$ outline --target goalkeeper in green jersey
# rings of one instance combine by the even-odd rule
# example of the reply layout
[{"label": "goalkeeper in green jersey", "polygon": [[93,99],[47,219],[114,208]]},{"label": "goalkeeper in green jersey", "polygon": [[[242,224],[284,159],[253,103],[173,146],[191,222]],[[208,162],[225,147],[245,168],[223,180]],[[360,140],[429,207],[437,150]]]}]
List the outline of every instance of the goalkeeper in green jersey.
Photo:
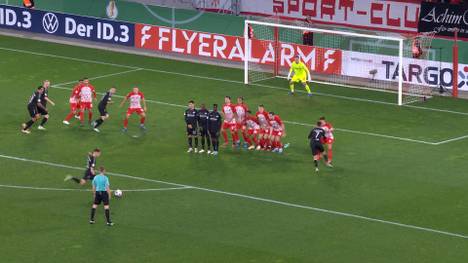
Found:
[{"label": "goalkeeper in green jersey", "polygon": [[310,97],[312,94],[310,88],[307,82],[311,80],[310,73],[309,69],[307,67],[304,63],[300,61],[300,57],[296,56],[294,61],[291,63],[291,67],[289,72],[288,77],[290,88],[290,95],[293,95],[295,91],[294,89],[295,87],[295,83],[299,82],[303,85]]}]

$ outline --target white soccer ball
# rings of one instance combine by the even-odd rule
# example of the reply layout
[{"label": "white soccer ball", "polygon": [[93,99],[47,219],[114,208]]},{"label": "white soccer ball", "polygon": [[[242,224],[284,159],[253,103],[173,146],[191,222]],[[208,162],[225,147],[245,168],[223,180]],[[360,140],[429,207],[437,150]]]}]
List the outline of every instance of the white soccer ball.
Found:
[{"label": "white soccer ball", "polygon": [[114,191],[114,194],[116,197],[120,197],[119,198],[123,196],[123,192],[119,189],[118,189]]}]

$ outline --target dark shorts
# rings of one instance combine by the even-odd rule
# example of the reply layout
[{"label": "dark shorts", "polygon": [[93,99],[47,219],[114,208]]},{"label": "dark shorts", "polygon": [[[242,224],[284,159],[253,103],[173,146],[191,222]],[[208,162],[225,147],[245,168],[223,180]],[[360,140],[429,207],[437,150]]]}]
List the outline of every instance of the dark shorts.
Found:
[{"label": "dark shorts", "polygon": [[219,137],[219,135],[220,131],[218,130],[208,130],[209,135],[213,138]]},{"label": "dark shorts", "polygon": [[95,197],[94,200],[94,204],[96,205],[100,205],[102,202],[105,205],[109,205],[109,196],[107,192],[108,191],[96,191]]},{"label": "dark shorts", "polygon": [[95,175],[92,174],[90,169],[87,169],[84,174],[83,178],[81,179],[85,180],[89,180],[90,181],[94,179]]},{"label": "dark shorts", "polygon": [[207,137],[209,135],[208,128],[206,127],[201,127],[200,126],[199,131],[200,136],[205,137]]},{"label": "dark shorts", "polygon": [[312,153],[314,156],[324,152],[324,149],[323,144],[319,143],[314,143],[310,145]]},{"label": "dark shorts", "polygon": [[28,111],[31,118],[33,118],[38,114],[38,110],[37,106],[34,106],[28,105]]},{"label": "dark shorts", "polygon": [[187,135],[190,136],[197,136],[197,128],[196,126],[192,126],[192,128],[188,128],[187,126]]},{"label": "dark shorts", "polygon": [[48,111],[45,109],[44,109],[37,107],[37,110],[39,114],[43,116],[48,114]]},{"label": "dark shorts", "polygon": [[103,107],[99,106],[98,109],[101,117],[103,116],[107,116],[108,112],[106,111],[106,107]]}]

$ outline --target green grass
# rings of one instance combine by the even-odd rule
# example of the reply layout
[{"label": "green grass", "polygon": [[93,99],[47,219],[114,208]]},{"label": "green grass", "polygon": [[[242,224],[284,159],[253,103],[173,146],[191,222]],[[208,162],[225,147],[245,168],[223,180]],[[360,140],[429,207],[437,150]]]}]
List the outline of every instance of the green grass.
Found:
[{"label": "green grass", "polygon": [[[113,189],[146,189],[175,187],[162,181],[191,186],[196,188],[162,191],[124,192],[124,198],[111,201],[114,228],[105,227],[102,210],[98,211],[96,226],[87,224],[92,194],[84,191],[50,191],[0,187],[0,253],[2,262],[331,262],[464,262],[468,258],[467,167],[468,138],[433,146],[438,142],[468,134],[468,106],[465,101],[437,97],[416,107],[401,107],[373,102],[395,102],[396,95],[313,84],[314,91],[321,94],[308,98],[302,94],[292,97],[286,95],[286,82],[272,79],[260,86],[241,84],[242,72],[238,70],[67,46],[0,36],[1,102],[3,106],[0,146],[0,184],[51,188],[84,189],[62,180],[66,174],[81,176],[82,172],[75,169],[6,158],[10,156],[76,167],[85,166],[86,152],[96,147],[102,148],[103,154],[98,163],[112,172],[150,179],[146,181],[110,175]],[[335,169],[322,168],[319,175],[315,174],[306,138],[311,127],[288,123],[286,141],[292,145],[283,155],[227,149],[223,149],[218,157],[187,154],[182,106],[190,99],[208,104],[221,103],[225,95],[244,96],[252,109],[260,103],[280,114],[285,121],[310,124],[323,114],[336,126]],[[45,78],[56,84],[73,81],[84,76],[94,77],[126,71],[132,68],[87,62],[92,60],[143,68],[145,69],[91,81],[100,93],[115,84],[119,95],[125,95],[134,84],[139,85],[149,101],[148,135],[135,139],[120,133],[124,111],[115,104],[108,108],[112,118],[102,126],[102,134],[97,134],[74,123],[67,128],[61,122],[68,110],[69,85],[50,89],[50,96],[58,105],[50,108],[51,119],[45,132],[35,130],[28,136],[19,133],[19,125],[27,119],[26,102],[32,91]],[[136,132],[137,122],[137,118],[131,119],[130,134]],[[339,215],[333,211],[357,215],[363,218]],[[158,70],[188,74],[193,76],[163,73]],[[200,78],[196,76],[224,79],[232,82]],[[430,231],[446,231],[459,236]],[[79,58],[83,61],[71,60],[63,57]],[[368,218],[385,220],[378,223]],[[349,132],[368,132],[372,135]]]}]

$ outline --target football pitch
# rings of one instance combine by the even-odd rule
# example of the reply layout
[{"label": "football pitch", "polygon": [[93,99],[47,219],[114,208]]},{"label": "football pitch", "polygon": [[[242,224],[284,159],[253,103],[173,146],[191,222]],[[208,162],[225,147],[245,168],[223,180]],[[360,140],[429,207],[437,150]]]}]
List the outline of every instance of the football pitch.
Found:
[{"label": "football pitch", "polygon": [[[0,36],[1,135],[0,140],[0,262],[343,262],[465,262],[468,257],[468,101],[437,97],[426,102],[397,107],[395,94],[316,84],[311,85],[314,95],[309,98],[302,92],[288,97],[286,80],[274,79],[247,86],[242,83],[243,71],[234,69]],[[209,104],[222,104],[225,95],[233,97],[243,96],[251,109],[260,104],[280,115],[285,122],[287,135],[283,141],[292,144],[283,154],[223,148],[218,156],[188,154],[183,113],[188,100]],[[100,95],[113,85],[117,86],[117,94],[108,109],[111,116],[102,126],[99,134],[73,120],[71,126],[61,124],[69,109],[68,100],[73,85],[81,77],[89,77]],[[66,175],[82,176],[87,152],[97,147],[103,151],[97,162],[108,170],[112,189],[123,189],[124,198],[111,200],[113,227],[106,227],[102,207],[98,208],[95,225],[88,224],[92,196],[89,185],[84,187],[63,180]],[[322,115],[335,126],[334,169],[321,166],[320,174],[315,173],[307,138],[312,124]],[[58,105],[48,105],[51,117],[44,131],[38,131],[36,123],[29,135],[20,134],[20,125],[28,119],[26,104],[33,91],[46,78],[53,82],[48,96]],[[148,102],[147,133],[140,135],[136,116],[130,120],[128,135],[121,132],[125,108],[118,107],[123,95],[128,93],[133,85],[139,85]]]}]

